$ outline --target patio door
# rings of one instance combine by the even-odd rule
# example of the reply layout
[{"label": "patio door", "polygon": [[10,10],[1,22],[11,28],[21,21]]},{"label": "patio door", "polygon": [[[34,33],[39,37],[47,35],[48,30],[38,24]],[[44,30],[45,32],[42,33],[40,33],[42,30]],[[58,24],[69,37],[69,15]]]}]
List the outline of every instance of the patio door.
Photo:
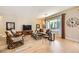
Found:
[{"label": "patio door", "polygon": [[62,14],[62,15],[52,18],[47,21],[46,22],[46,29],[51,29],[52,33],[54,33],[58,35],[62,38],[65,39],[65,14]]}]

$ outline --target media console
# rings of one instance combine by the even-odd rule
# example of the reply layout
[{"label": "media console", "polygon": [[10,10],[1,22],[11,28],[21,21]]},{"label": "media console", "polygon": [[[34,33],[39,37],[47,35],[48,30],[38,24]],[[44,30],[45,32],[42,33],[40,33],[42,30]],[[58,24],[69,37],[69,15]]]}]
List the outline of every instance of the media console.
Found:
[{"label": "media console", "polygon": [[26,35],[31,35],[33,31],[31,30],[23,30],[23,34]]}]

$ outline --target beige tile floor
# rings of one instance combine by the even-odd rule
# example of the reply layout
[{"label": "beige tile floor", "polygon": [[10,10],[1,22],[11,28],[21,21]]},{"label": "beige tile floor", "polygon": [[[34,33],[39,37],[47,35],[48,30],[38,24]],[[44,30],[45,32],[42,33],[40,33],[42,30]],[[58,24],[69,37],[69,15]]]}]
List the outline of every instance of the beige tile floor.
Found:
[{"label": "beige tile floor", "polygon": [[1,38],[0,39],[0,52],[3,53],[76,53],[74,52],[78,53],[79,51],[79,43],[77,42],[71,41],[66,39],[56,38],[56,40],[55,41],[51,41],[51,42],[46,39],[44,39],[44,38],[39,40],[35,40],[31,37],[30,36],[26,36],[25,38],[24,45],[21,46],[17,48],[13,49],[10,50],[5,47],[7,47],[5,39]]}]

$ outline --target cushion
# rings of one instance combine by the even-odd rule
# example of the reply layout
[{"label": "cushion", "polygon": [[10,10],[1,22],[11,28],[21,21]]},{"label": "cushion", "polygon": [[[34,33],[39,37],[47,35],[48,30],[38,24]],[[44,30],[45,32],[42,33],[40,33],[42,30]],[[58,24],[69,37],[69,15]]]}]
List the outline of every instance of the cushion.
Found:
[{"label": "cushion", "polygon": [[22,36],[18,37],[12,37],[13,42],[21,41],[22,40]]},{"label": "cushion", "polygon": [[16,33],[16,32],[13,28],[11,31],[14,36]]},{"label": "cushion", "polygon": [[14,35],[10,32],[12,31],[7,31],[12,37]]}]

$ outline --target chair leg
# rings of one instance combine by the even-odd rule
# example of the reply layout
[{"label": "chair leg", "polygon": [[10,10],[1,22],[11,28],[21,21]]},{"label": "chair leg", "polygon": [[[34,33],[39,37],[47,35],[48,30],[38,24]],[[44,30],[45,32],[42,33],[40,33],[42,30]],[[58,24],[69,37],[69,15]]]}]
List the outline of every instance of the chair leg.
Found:
[{"label": "chair leg", "polygon": [[8,45],[7,49],[8,47],[8,49],[12,49],[16,47],[12,45]]},{"label": "chair leg", "polygon": [[52,37],[48,37],[49,42],[50,41],[55,41],[51,39],[53,38]]}]

